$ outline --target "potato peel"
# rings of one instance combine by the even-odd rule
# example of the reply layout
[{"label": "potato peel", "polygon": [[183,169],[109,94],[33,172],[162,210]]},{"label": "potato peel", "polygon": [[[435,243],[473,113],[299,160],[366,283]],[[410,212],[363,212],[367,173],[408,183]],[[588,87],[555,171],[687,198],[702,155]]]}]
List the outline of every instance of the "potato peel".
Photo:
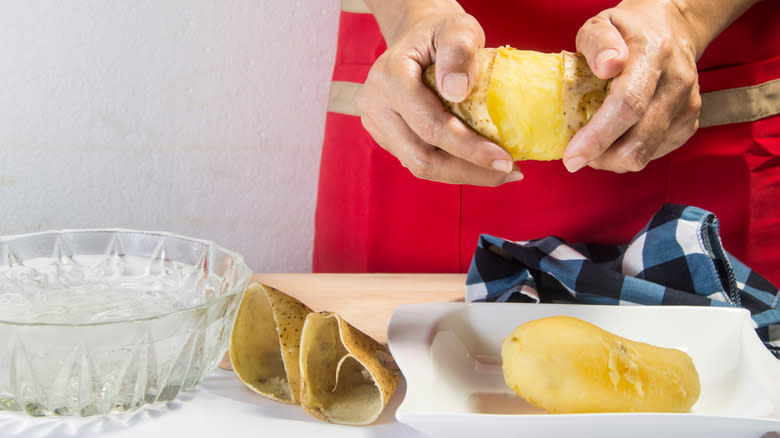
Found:
[{"label": "potato peel", "polygon": [[268,398],[290,404],[300,404],[307,413],[321,420],[340,424],[363,425],[374,422],[382,412],[398,386],[400,371],[386,347],[348,323],[335,313],[327,312],[315,313],[306,305],[276,289],[253,282],[247,289],[241,303],[231,337],[229,352],[230,361],[234,372],[242,383],[255,392]]},{"label": "potato peel", "polygon": [[307,318],[302,333],[300,364],[302,379],[301,404],[305,411],[316,418],[339,424],[360,425],[370,424],[377,419],[397,388],[400,377],[400,373],[387,348],[349,324],[338,315],[330,312],[311,313]]},{"label": "potato peel", "polygon": [[241,382],[254,391],[266,397],[287,403],[298,404],[300,399],[300,378],[299,359],[300,337],[306,316],[313,311],[301,302],[273,288],[255,282],[248,287],[240,305],[231,336],[229,351],[231,364],[235,373]]}]

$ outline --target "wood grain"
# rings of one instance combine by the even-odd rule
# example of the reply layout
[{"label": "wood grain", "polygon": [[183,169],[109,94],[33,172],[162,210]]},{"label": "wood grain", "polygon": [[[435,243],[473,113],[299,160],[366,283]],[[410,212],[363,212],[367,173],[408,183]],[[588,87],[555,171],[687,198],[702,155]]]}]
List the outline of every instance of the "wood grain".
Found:
[{"label": "wood grain", "polygon": [[401,304],[463,301],[465,294],[465,274],[256,274],[252,279],[276,288],[298,299],[316,311],[330,311],[338,313],[348,322],[370,336],[383,343],[387,343],[387,329],[391,314]]},{"label": "wood grain", "polygon": [[[405,304],[464,301],[466,274],[268,274],[254,274],[253,280],[275,288],[301,301],[315,311],[330,311],[335,312],[352,325],[382,343],[387,344],[387,330],[391,315],[398,306]],[[218,366],[225,369],[231,369],[227,355]]]}]

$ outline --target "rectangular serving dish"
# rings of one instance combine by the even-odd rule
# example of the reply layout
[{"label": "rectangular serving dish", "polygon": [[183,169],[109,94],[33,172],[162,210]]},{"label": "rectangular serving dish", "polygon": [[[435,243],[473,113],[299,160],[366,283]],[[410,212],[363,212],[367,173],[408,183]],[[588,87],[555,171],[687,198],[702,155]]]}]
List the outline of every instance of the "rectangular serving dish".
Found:
[{"label": "rectangular serving dish", "polygon": [[[431,436],[461,437],[490,436],[532,436],[536,438],[568,436],[630,437],[687,436],[728,437],[759,437],[768,432],[780,430],[780,362],[769,353],[756,335],[749,313],[745,309],[673,306],[611,306],[555,304],[495,303],[436,303],[399,306],[392,316],[388,332],[389,346],[407,381],[406,395],[396,414],[398,420]],[[514,394],[504,383],[501,367],[500,348],[502,340],[517,326],[527,321],[555,315],[568,315],[588,321],[625,338],[683,350],[691,356],[699,372],[702,388],[700,398],[688,413],[550,414],[532,406]]]}]

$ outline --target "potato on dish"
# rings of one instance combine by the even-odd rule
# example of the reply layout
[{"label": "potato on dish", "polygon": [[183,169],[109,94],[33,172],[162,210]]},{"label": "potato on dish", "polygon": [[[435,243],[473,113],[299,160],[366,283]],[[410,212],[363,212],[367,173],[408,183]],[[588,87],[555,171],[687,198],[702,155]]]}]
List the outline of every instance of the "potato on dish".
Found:
[{"label": "potato on dish", "polygon": [[694,405],[700,394],[699,376],[691,358],[681,350],[660,347],[623,338],[585,321],[567,316],[556,316],[530,321],[519,326],[503,341],[501,353],[503,374],[506,384],[521,397],[533,405],[554,413],[635,412],[685,412]]}]

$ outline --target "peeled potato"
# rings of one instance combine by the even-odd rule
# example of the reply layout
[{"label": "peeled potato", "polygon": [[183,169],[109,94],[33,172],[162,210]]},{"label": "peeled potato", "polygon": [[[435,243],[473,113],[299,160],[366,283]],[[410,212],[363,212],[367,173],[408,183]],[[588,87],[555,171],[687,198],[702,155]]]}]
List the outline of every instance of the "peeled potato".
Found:
[{"label": "peeled potato", "polygon": [[607,93],[608,81],[597,78],[591,71],[582,55],[564,51],[560,53],[544,53],[515,49],[505,46],[497,49],[489,48],[479,50],[476,56],[478,71],[471,94],[462,102],[457,103],[446,101],[437,91],[435,77],[435,65],[430,66],[424,71],[423,80],[440,98],[447,109],[480,134],[505,148],[515,160],[553,160],[562,158],[565,147],[577,131],[586,124],[601,105]]},{"label": "peeled potato", "polygon": [[300,380],[299,353],[301,333],[306,317],[312,310],[299,301],[271,287],[253,282],[246,290],[238,311],[231,336],[229,348],[230,362],[239,380],[252,390],[266,397],[287,403],[298,403],[300,399]]},{"label": "peeled potato", "polygon": [[532,321],[520,325],[503,341],[501,353],[503,362],[502,366],[505,382],[517,394],[533,405],[554,413],[635,412],[686,412],[697,400],[700,393],[699,376],[691,358],[680,350],[659,347],[623,338],[582,320],[566,316],[556,316]]},{"label": "peeled potato", "polygon": [[400,378],[400,371],[386,347],[349,324],[338,315],[330,312],[311,313],[307,318],[302,335],[300,354],[300,364],[302,379],[301,404],[305,411],[317,418],[338,424],[363,425],[374,422],[379,416],[397,388]]}]

